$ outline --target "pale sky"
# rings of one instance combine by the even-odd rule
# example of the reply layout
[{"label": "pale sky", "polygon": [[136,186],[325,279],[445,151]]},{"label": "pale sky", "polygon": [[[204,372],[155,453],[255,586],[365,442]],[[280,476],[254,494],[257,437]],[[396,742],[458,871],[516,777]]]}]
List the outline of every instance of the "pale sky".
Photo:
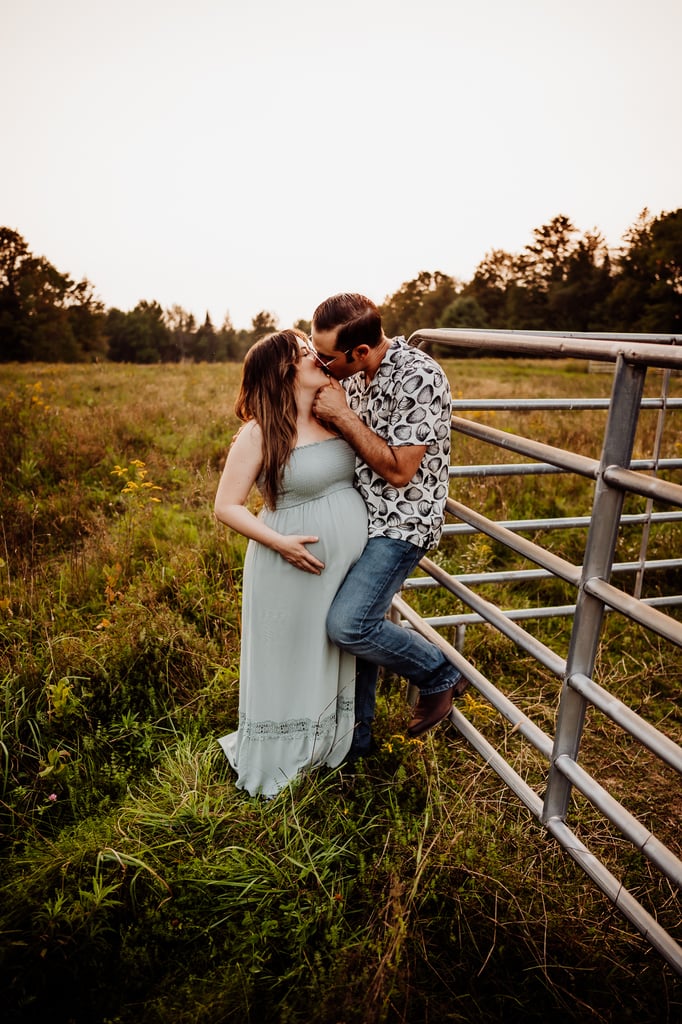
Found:
[{"label": "pale sky", "polygon": [[439,270],[465,282],[493,247],[519,253],[532,239],[532,230],[565,213],[581,232],[598,229],[614,248],[645,206],[655,215],[682,207],[682,1],[674,0],[411,0],[205,0],[0,0],[0,224],[20,232],[31,250],[77,280],[87,276],[104,305],[129,311],[141,299],[181,305],[202,321],[207,311],[217,327],[228,314],[236,327],[249,327],[254,314],[268,309],[284,327],[310,315],[319,301],[340,290],[362,291],[379,303],[420,272]]}]

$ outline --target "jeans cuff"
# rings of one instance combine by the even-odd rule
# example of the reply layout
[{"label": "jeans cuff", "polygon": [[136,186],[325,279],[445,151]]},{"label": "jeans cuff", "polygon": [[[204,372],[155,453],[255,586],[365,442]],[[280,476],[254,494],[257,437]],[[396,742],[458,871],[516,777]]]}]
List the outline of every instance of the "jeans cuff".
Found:
[{"label": "jeans cuff", "polygon": [[435,681],[430,685],[420,687],[420,693],[427,695],[434,695],[444,692],[457,684],[462,677],[461,672],[453,667],[449,670],[445,674],[441,672]]}]

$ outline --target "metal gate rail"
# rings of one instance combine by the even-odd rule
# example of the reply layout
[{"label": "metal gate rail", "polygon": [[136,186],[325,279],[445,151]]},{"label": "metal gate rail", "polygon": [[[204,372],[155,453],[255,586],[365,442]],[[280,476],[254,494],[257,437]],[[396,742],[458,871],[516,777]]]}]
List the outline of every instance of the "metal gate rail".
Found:
[{"label": "metal gate rail", "polygon": [[[548,763],[544,797],[540,797],[460,710],[453,707],[451,722],[550,833],[675,970],[682,975],[682,947],[587,848],[567,823],[572,788],[580,791],[633,846],[676,887],[682,886],[682,861],[578,763],[587,705],[595,707],[677,773],[682,774],[682,748],[592,679],[605,612],[616,611],[677,646],[682,646],[682,623],[655,606],[682,604],[682,595],[648,599],[631,595],[611,584],[612,573],[637,572],[639,585],[643,571],[682,568],[682,558],[645,559],[649,526],[682,521],[682,512],[652,512],[654,500],[682,507],[682,485],[643,473],[682,468],[682,460],[658,458],[665,413],[682,408],[682,400],[667,397],[669,370],[682,371],[682,336],[583,334],[438,329],[419,331],[410,338],[411,344],[473,349],[488,356],[576,358],[616,364],[610,400],[553,399],[453,401],[453,413],[469,409],[609,409],[599,460],[504,431],[452,414],[452,430],[532,459],[536,462],[452,467],[452,477],[544,473],[574,473],[595,481],[591,516],[495,522],[458,501],[448,499],[447,512],[459,522],[446,525],[445,533],[483,533],[535,564],[538,569],[452,575],[426,557],[419,564],[427,577],[409,580],[405,588],[442,586],[471,610],[471,614],[424,619],[399,594],[393,599],[393,615],[437,644],[474,687]],[[473,666],[434,626],[462,626],[470,622],[487,622],[562,680],[555,734],[548,735]],[[549,577],[555,576],[576,589],[576,604],[556,608],[504,610],[474,592],[468,584]],[[583,565],[575,565],[519,534],[524,531],[578,527],[587,528]],[[514,620],[552,614],[574,615],[567,658],[563,659]],[[631,460],[635,435],[641,409],[659,409],[656,449],[652,460]],[[620,526],[643,525],[640,561],[613,565]],[[642,399],[647,368],[663,368],[665,385],[661,399]],[[647,498],[646,514],[622,515],[626,492]]]}]

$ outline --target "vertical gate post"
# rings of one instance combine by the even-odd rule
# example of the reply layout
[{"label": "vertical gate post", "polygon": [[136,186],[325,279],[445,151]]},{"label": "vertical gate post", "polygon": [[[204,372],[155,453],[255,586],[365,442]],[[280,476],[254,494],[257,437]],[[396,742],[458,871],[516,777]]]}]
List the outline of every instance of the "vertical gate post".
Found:
[{"label": "vertical gate post", "polygon": [[542,819],[545,824],[551,819],[565,820],[570,799],[571,783],[556,766],[557,759],[564,755],[577,762],[586,708],[586,699],[569,685],[570,678],[578,672],[591,678],[597,653],[604,611],[604,601],[585,592],[585,582],[596,577],[609,582],[617,540],[624,496],[621,489],[608,485],[603,478],[604,469],[614,465],[629,469],[646,373],[645,365],[627,363],[620,354],[617,361],[592,510],[564,680],[561,693],[548,784],[545,797]]}]

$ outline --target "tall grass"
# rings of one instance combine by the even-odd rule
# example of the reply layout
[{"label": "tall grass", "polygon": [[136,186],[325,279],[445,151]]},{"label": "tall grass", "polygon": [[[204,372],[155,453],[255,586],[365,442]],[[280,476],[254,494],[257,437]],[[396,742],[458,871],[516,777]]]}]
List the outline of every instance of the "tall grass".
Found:
[{"label": "tall grass", "polygon": [[[0,795],[3,1018],[10,1022],[253,1022],[544,1021],[674,1021],[682,1011],[680,981],[540,828],[449,725],[418,742],[404,738],[407,710],[401,682],[383,679],[377,713],[378,754],[351,773],[346,768],[306,776],[272,802],[250,800],[237,790],[215,738],[237,720],[239,607],[244,542],[216,526],[210,513],[220,468],[236,422],[232,412],[238,366],[102,366],[4,366],[0,383],[0,527]],[[679,675],[651,636],[613,620],[601,673],[617,694],[679,737]],[[671,781],[655,773],[649,759],[593,714],[585,761],[657,824],[670,844],[677,842],[678,805]],[[577,363],[447,361],[454,394],[608,394],[610,378],[585,374]],[[486,675],[503,677],[505,688],[535,719],[553,729],[558,681],[542,677],[510,644],[481,627],[467,632],[466,654]],[[498,518],[588,511],[589,489],[538,477],[526,492],[500,482],[456,484],[476,506]],[[671,928],[679,926],[677,899],[576,800],[577,828],[596,836],[605,858],[626,863],[627,881]],[[596,455],[604,418],[595,412],[579,422],[571,415],[524,414],[524,431]],[[462,709],[502,745],[531,784],[542,784],[542,768],[515,735],[508,735],[481,700],[467,695]],[[497,567],[503,554],[485,540],[451,538],[436,556],[453,569]],[[532,626],[557,651],[566,647],[570,623],[551,619]],[[549,598],[545,583],[493,594],[504,605]],[[544,538],[566,557],[580,560],[584,534]],[[456,440],[455,459],[490,462],[473,441]],[[427,615],[450,606],[439,592],[412,597]],[[679,548],[680,534],[669,530],[654,545]],[[480,413],[496,425],[515,429],[510,415]],[[638,443],[647,455],[653,428],[645,423]]]}]

